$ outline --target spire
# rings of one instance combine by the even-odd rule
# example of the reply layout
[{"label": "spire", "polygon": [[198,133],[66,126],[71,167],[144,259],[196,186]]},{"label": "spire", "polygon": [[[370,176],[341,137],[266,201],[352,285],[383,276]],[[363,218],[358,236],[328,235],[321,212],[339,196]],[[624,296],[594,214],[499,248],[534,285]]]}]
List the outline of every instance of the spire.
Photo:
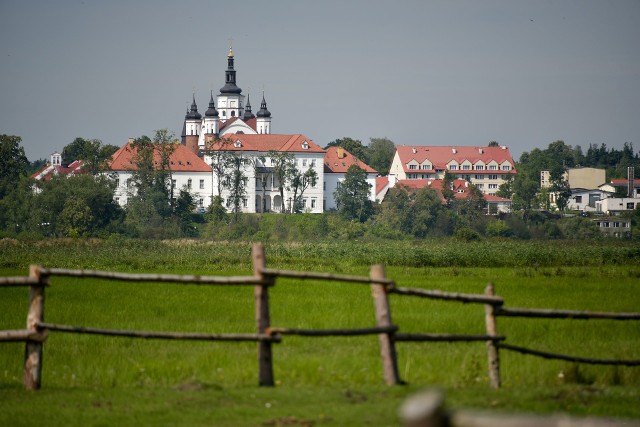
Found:
[{"label": "spire", "polygon": [[211,97],[209,103],[208,108],[205,113],[205,117],[218,117],[219,114],[215,107],[215,103],[212,92],[211,90]]},{"label": "spire", "polygon": [[236,72],[234,68],[234,58],[231,46],[230,46],[228,57],[228,67],[225,73],[225,85],[220,90],[221,94],[239,94],[243,91],[236,84]]},{"label": "spire", "polygon": [[250,119],[255,118],[255,116],[252,112],[251,110],[251,106],[250,101],[249,94],[247,94],[247,101],[244,114],[243,119],[245,122]]},{"label": "spire", "polygon": [[193,94],[193,99],[190,110],[187,114],[186,119],[193,119],[200,120],[202,116],[198,113],[197,109],[197,105],[195,99],[195,94]]},{"label": "spire", "polygon": [[257,116],[258,117],[271,117],[271,113],[267,110],[267,107],[264,95],[264,90],[263,92],[263,96],[261,104],[261,109],[258,111]]}]

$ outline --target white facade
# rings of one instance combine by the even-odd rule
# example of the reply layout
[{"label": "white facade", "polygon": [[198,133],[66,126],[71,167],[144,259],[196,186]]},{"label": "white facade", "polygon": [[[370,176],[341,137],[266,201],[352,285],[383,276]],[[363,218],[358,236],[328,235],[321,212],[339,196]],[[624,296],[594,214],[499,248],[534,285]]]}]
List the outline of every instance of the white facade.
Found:
[{"label": "white facade", "polygon": [[[338,208],[335,200],[334,194],[337,190],[339,185],[345,180],[345,173],[325,173],[324,189],[325,210],[334,210]],[[369,195],[369,200],[372,202],[376,202],[376,173],[368,173],[366,181],[370,188]]]},{"label": "white facade", "polygon": [[618,214],[622,212],[635,210],[640,204],[640,198],[606,198],[606,199],[596,202],[596,211],[601,212],[607,214]]}]

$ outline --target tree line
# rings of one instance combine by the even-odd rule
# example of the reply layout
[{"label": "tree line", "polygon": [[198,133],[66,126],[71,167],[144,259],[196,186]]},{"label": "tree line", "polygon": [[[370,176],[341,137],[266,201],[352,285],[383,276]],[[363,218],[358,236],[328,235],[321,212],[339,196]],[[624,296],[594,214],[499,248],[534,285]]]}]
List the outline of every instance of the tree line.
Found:
[{"label": "tree line", "polygon": [[[430,238],[453,236],[467,240],[489,237],[518,238],[601,238],[592,221],[584,218],[557,219],[536,211],[540,201],[539,170],[551,170],[555,183],[563,184],[558,178],[566,166],[607,164],[615,159],[620,163],[608,168],[608,177],[620,176],[625,164],[638,165],[638,155],[628,143],[620,150],[591,146],[584,156],[581,150],[557,141],[544,150],[536,149],[522,155],[516,165],[518,172],[515,178],[500,188],[500,193],[513,199],[515,212],[511,215],[485,216],[482,194],[470,185],[471,197],[457,201],[446,182],[441,193],[427,188],[416,191],[393,187],[383,203],[371,203],[365,171],[356,166],[351,167],[334,195],[338,207],[337,211],[311,215],[275,215],[241,214],[242,200],[246,197],[247,163],[264,193],[266,175],[275,174],[280,196],[285,188],[294,194],[292,206],[282,207],[289,213],[303,213],[301,201],[305,190],[318,182],[314,169],[301,170],[288,153],[268,153],[272,163],[269,170],[261,168],[264,158],[252,159],[243,157],[241,153],[210,145],[204,153],[212,157],[213,176],[217,174],[217,193],[205,214],[195,214],[195,200],[187,188],[173,188],[169,159],[176,143],[174,136],[166,130],[158,130],[151,137],[143,136],[134,140],[136,167],[131,180],[127,206],[123,209],[114,200],[115,180],[106,173],[105,163],[118,148],[93,140],[77,138],[63,150],[64,162],[84,158],[87,173],[68,177],[54,176],[51,180],[36,182],[28,177],[36,166],[27,160],[19,136],[0,135],[0,235],[33,237],[92,236],[104,237],[112,235],[152,238],[199,237],[215,239],[306,239],[310,238],[385,239]],[[350,137],[332,141],[328,146],[341,146],[376,169],[388,171],[395,149],[393,142],[385,138],[372,139],[368,146]],[[227,190],[226,204],[221,196],[223,188]],[[216,144],[228,144],[226,140],[216,140]],[[450,174],[445,174],[445,181],[454,179]],[[161,160],[155,165],[154,156]],[[635,212],[634,225],[639,214]]]}]

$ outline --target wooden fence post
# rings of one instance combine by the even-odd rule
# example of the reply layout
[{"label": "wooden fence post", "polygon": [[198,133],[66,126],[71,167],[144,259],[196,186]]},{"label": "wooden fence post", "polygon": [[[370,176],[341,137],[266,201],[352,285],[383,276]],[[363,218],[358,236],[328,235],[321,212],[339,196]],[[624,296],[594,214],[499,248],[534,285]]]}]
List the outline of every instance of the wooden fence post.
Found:
[{"label": "wooden fence post", "polygon": [[[258,334],[265,334],[270,325],[270,320],[268,286],[267,284],[260,284],[255,286],[255,308],[257,331]],[[259,385],[262,386],[274,386],[274,382],[272,358],[272,344],[268,341],[258,341]],[[265,279],[263,271],[266,267],[266,259],[263,245],[258,243],[253,245],[252,252],[252,257],[254,276]]]},{"label": "wooden fence post", "polygon": [[[499,359],[499,349],[496,341],[492,340],[488,340],[486,343],[487,346],[489,383],[492,388],[500,388],[501,384],[500,378]],[[485,319],[487,335],[494,337],[497,336],[497,328],[495,310],[495,306],[491,304],[485,304]],[[485,295],[490,296],[494,296],[494,285],[490,282],[485,289]]]},{"label": "wooden fence post", "polygon": [[[35,265],[31,265],[29,271],[29,277],[37,279],[39,283],[35,285],[30,285],[29,298],[29,307],[27,319],[27,328],[37,334],[37,324],[44,321],[44,288],[48,281],[48,277],[41,274],[40,266]],[[24,385],[27,390],[35,390],[40,389],[41,385],[42,358],[43,356],[43,340],[26,340],[23,378]]]},{"label": "wooden fence post", "polygon": [[[370,277],[372,280],[371,289],[374,302],[377,326],[380,327],[392,326],[391,314],[386,289],[384,284],[376,282],[376,279],[385,279],[385,271],[383,265],[373,265],[370,270]],[[393,332],[378,334],[385,381],[387,385],[396,385],[402,383],[399,377],[397,362],[397,358],[393,336]]]}]

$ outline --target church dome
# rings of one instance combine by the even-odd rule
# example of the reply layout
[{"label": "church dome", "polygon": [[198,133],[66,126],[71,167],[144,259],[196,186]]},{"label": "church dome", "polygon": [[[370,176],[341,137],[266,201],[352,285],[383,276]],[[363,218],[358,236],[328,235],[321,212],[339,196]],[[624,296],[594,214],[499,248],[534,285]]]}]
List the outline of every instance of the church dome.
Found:
[{"label": "church dome", "polygon": [[205,117],[218,117],[220,113],[216,110],[215,106],[215,102],[211,93],[211,98],[209,103],[209,107],[206,111],[205,113]]},{"label": "church dome", "polygon": [[199,120],[203,117],[198,113],[197,109],[197,105],[195,101],[195,95],[194,95],[190,110],[187,114],[185,118],[195,120]]},{"label": "church dome", "polygon": [[257,113],[257,117],[262,118],[267,118],[271,117],[271,113],[268,110],[266,106],[266,102],[263,93],[263,98],[261,104],[261,108]]}]

